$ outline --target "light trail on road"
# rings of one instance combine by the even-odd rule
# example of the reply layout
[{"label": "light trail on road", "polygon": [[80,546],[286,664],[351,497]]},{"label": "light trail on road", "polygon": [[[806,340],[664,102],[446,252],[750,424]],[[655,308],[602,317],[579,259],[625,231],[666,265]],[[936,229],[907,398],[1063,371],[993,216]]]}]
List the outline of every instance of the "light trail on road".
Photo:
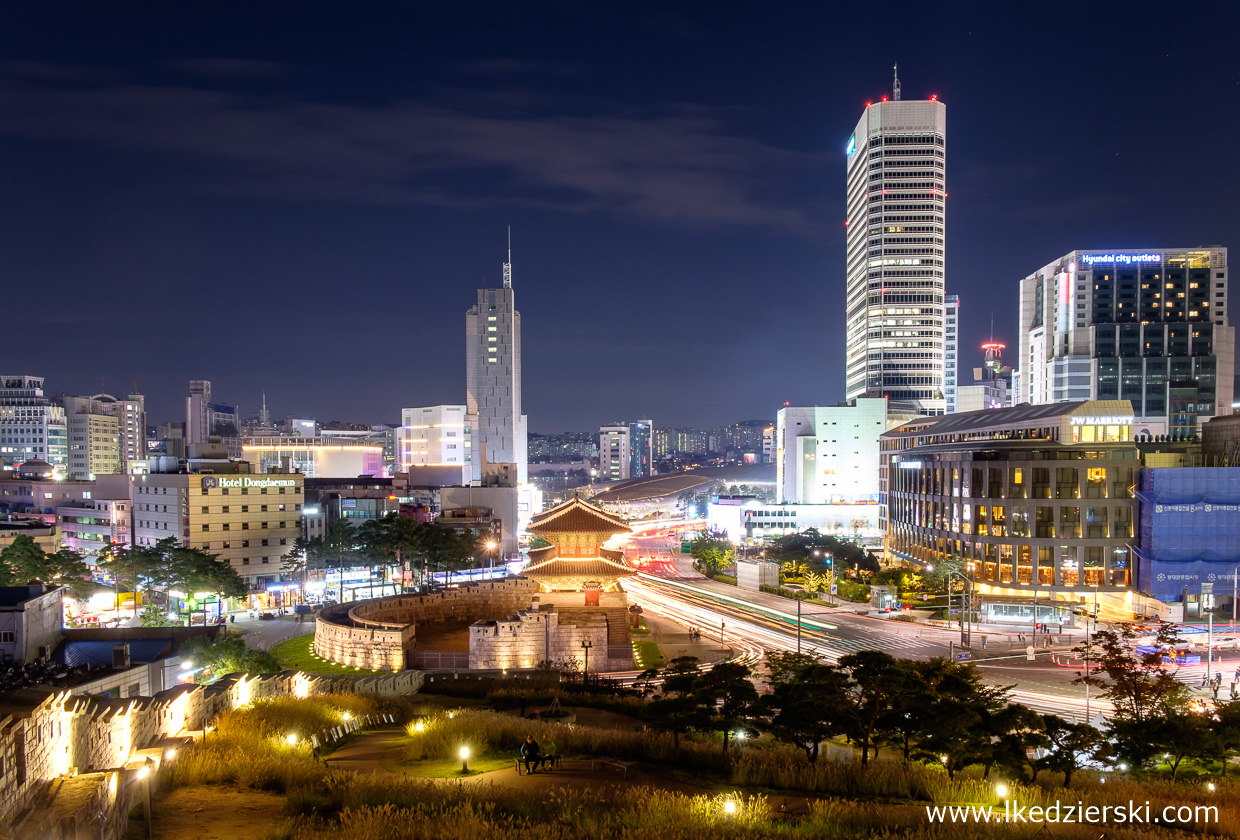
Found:
[{"label": "light trail on road", "polygon": [[[718,638],[722,621],[724,639],[742,650],[741,661],[754,666],[768,651],[793,651],[797,649],[796,614],[748,603],[741,599],[717,594],[684,582],[663,580],[644,574],[625,581],[632,600],[646,610],[686,626],[700,628],[704,637]],[[801,616],[801,650],[833,664],[860,644],[874,643],[871,649],[882,650],[885,642],[898,637],[907,643],[942,645],[939,641],[915,636],[917,630],[884,623],[881,630],[866,628],[849,628],[866,640],[847,640],[831,635],[840,629],[838,624]],[[1083,720],[1085,716],[1084,693],[1060,694],[1012,687],[1008,692],[1010,699],[1040,712],[1057,714],[1072,720]],[[996,668],[983,672],[987,682],[999,685],[1010,685],[1012,668],[1002,673]],[[1111,705],[1095,698],[1089,703],[1090,717],[1112,713]],[[929,657],[901,650],[896,652],[888,651],[891,655],[922,659]]]}]

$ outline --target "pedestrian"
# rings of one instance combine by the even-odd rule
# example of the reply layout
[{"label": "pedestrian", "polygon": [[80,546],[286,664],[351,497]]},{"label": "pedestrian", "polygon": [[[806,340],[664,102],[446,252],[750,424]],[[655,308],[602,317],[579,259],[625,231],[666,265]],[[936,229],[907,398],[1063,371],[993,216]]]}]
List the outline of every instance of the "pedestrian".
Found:
[{"label": "pedestrian", "polygon": [[556,745],[549,734],[546,734],[539,745],[540,762],[540,766],[545,767],[550,767],[559,760]]},{"label": "pedestrian", "polygon": [[1203,672],[1201,679],[1200,687],[1205,687],[1207,683],[1207,678],[1208,680],[1207,674]]},{"label": "pedestrian", "polygon": [[235,617],[236,619],[235,613],[229,615],[229,622],[235,624]]},{"label": "pedestrian", "polygon": [[540,750],[537,743],[534,739],[532,735],[529,735],[521,746],[520,753],[525,765],[527,775],[535,773],[539,763]]}]

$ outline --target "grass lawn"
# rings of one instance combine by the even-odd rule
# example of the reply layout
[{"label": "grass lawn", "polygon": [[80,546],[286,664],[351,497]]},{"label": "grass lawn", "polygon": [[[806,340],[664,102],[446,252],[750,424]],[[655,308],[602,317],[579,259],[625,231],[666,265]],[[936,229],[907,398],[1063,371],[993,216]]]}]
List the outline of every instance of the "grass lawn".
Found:
[{"label": "grass lawn", "polygon": [[312,633],[286,640],[275,645],[270,649],[270,653],[276,657],[283,668],[301,670],[306,672],[319,674],[367,676],[388,673],[381,671],[373,671],[345,666],[330,662],[317,656],[312,649],[314,636]]},{"label": "grass lawn", "polygon": [[635,661],[638,669],[642,670],[665,667],[665,660],[657,643],[647,640],[634,640],[633,644]]},{"label": "grass lawn", "polygon": [[649,635],[651,632],[644,618],[639,616],[638,619],[638,627],[630,629],[633,635]]},{"label": "grass lawn", "polygon": [[411,776],[420,778],[443,779],[462,778],[496,770],[513,768],[513,756],[482,756],[480,757],[471,757],[468,762],[469,770],[467,774],[461,772],[461,762],[460,758],[446,759],[436,759],[411,762],[400,765],[401,771]]}]

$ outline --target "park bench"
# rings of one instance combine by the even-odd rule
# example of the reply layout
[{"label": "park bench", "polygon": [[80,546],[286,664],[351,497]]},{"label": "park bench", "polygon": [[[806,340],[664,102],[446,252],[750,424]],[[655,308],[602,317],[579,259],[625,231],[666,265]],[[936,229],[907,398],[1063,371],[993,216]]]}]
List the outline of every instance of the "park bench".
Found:
[{"label": "park bench", "polygon": [[600,764],[605,768],[610,767],[620,771],[622,779],[627,779],[627,772],[634,766],[634,762],[625,761],[609,758],[591,758],[591,772],[595,769],[595,764]]},{"label": "park bench", "polygon": [[[519,755],[514,758],[514,768],[519,776],[521,774],[525,759]],[[554,768],[561,766],[561,755],[554,755],[549,762],[549,767]],[[539,761],[541,762],[547,759],[540,757]],[[546,767],[541,767],[541,769],[546,769]]]}]

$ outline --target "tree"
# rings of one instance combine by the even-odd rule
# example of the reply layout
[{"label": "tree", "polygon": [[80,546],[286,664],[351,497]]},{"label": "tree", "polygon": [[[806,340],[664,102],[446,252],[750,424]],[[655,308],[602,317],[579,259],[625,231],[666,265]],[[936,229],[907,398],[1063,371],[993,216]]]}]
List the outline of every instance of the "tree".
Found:
[{"label": "tree", "polygon": [[225,598],[245,598],[249,592],[246,582],[227,561],[220,560],[219,556],[197,548],[179,548],[175,553],[171,576],[178,588],[190,594],[201,592],[214,593],[221,605]]},{"label": "tree", "polygon": [[728,753],[729,735],[755,714],[758,696],[751,679],[751,669],[746,665],[736,662],[721,662],[697,679],[692,689],[692,697],[700,710],[700,719],[703,727],[721,732],[725,759]]},{"label": "tree", "polygon": [[884,733],[879,727],[890,714],[898,679],[895,658],[881,651],[865,650],[840,657],[839,666],[845,676],[843,715],[845,733],[851,742],[862,750],[861,766],[867,766],[871,749],[877,755]]},{"label": "tree", "polygon": [[985,686],[973,664],[948,664],[931,700],[925,708],[922,719],[923,729],[914,753],[916,757],[934,761],[941,761],[951,780],[956,772],[970,765],[993,761],[993,738],[1003,722],[994,718],[1007,706],[1007,689]]},{"label": "tree", "polygon": [[843,712],[845,678],[837,668],[820,662],[810,655],[787,652],[771,652],[767,657],[772,693],[762,698],[762,705],[770,715],[764,728],[777,739],[801,750],[811,765],[816,764],[821,742],[844,733]]},{"label": "tree", "polygon": [[725,568],[732,563],[736,551],[724,533],[711,532],[694,541],[690,553],[694,560],[695,567],[701,572],[709,577],[719,574]]},{"label": "tree", "polygon": [[[1114,705],[1116,718],[1127,720],[1138,720],[1182,710],[1187,703],[1187,690],[1163,660],[1165,651],[1174,650],[1178,640],[1178,630],[1168,623],[1160,622],[1151,652],[1140,654],[1136,652],[1137,634],[1127,625],[1120,630],[1100,630],[1094,633],[1089,653],[1096,669],[1075,679],[1076,684],[1088,684],[1099,689],[1103,697]],[[1085,646],[1073,649],[1078,656],[1086,656]]]},{"label": "tree", "polygon": [[230,673],[266,673],[277,672],[281,669],[278,661],[270,652],[248,649],[242,637],[234,636],[214,640],[206,633],[189,638],[179,646],[179,653],[182,661],[192,661],[195,674],[195,682],[210,683]]},{"label": "tree", "polygon": [[1222,762],[1223,773],[1226,774],[1230,759],[1240,753],[1240,703],[1232,702],[1219,705],[1211,722],[1211,728],[1213,735],[1215,757]]},{"label": "tree", "polygon": [[679,749],[679,736],[690,728],[697,719],[697,706],[691,695],[697,678],[700,663],[697,657],[683,656],[672,659],[663,673],[662,694],[645,708],[644,715],[654,729],[673,733],[675,748]]},{"label": "tree", "polygon": [[[1137,653],[1137,635],[1130,627],[1119,630],[1100,630],[1093,634],[1088,650],[1083,645],[1073,650],[1079,656],[1089,655],[1096,668],[1086,675],[1082,674],[1073,682],[1097,688],[1103,697],[1114,705],[1115,711],[1110,722],[1110,732],[1116,754],[1135,765],[1143,765],[1161,753],[1177,754],[1173,777],[1180,759],[1191,754],[1191,743],[1176,743],[1177,731],[1189,739],[1197,734],[1185,719],[1188,699],[1187,690],[1163,660],[1165,651],[1174,650],[1178,639],[1178,632],[1169,624],[1160,621],[1155,640],[1148,652]],[[1180,747],[1189,747],[1189,753],[1178,754]]]},{"label": "tree", "polygon": [[1055,715],[1046,715],[1042,717],[1043,732],[1048,742],[1049,749],[1046,756],[1034,763],[1034,777],[1032,781],[1036,782],[1037,772],[1043,769],[1064,774],[1064,788],[1070,787],[1073,774],[1087,762],[1101,757],[1108,743],[1106,736],[1088,723],[1072,723]]},{"label": "tree", "polygon": [[[136,618],[141,588],[144,583],[150,580],[153,573],[151,554],[143,547],[115,545],[110,545],[100,553],[98,564],[112,575],[117,592],[132,591],[134,595],[134,613]],[[119,602],[117,606],[119,618]]]}]

